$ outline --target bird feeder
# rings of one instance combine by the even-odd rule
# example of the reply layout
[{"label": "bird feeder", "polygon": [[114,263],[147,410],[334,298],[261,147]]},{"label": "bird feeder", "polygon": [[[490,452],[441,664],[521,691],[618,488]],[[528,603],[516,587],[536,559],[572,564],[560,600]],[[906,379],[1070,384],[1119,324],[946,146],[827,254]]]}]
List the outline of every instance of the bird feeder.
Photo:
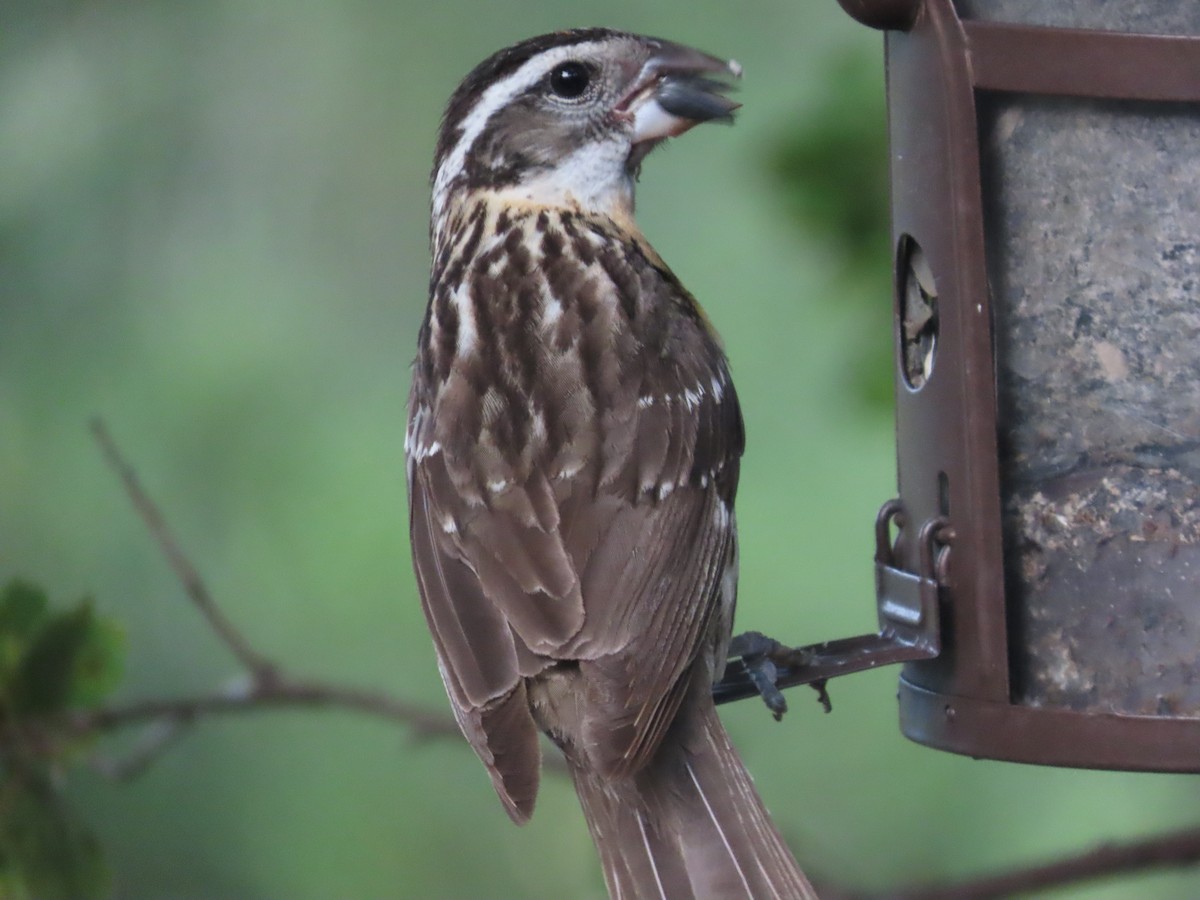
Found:
[{"label": "bird feeder", "polygon": [[[941,639],[935,657],[906,662],[899,689],[901,730],[919,743],[972,756],[1076,767],[1200,772],[1200,4],[1131,3],[1124,22],[1119,4],[840,0],[854,18],[885,31],[893,226],[897,429],[899,497],[882,512],[877,567],[928,582]],[[890,588],[880,579],[881,622]]]},{"label": "bird feeder", "polygon": [[[1200,3],[1012,0],[839,0],[853,18],[885,31],[894,254],[894,330],[899,497],[884,504],[875,526],[878,632],[774,655],[767,678],[782,687],[903,661],[899,690],[901,731],[932,747],[979,757],[1075,767],[1200,772]],[[764,691],[761,660],[734,660],[714,694],[720,702]]]}]

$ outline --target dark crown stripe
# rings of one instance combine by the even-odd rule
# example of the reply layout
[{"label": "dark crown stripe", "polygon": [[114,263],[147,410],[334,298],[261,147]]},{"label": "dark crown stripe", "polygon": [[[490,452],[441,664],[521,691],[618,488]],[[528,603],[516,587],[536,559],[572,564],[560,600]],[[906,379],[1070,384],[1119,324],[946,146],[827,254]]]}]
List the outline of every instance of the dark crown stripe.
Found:
[{"label": "dark crown stripe", "polygon": [[539,54],[551,49],[618,36],[620,32],[604,28],[587,28],[561,31],[534,37],[498,52],[474,68],[466,77],[448,102],[440,130],[435,156],[434,175],[461,135],[461,125],[486,89],[515,72],[527,62]]}]

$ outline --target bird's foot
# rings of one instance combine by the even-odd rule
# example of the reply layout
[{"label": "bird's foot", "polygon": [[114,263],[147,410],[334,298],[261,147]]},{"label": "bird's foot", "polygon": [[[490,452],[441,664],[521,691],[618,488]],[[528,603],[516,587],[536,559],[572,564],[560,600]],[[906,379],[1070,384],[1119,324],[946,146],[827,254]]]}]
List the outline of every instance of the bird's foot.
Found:
[{"label": "bird's foot", "polygon": [[[811,664],[813,655],[810,650],[789,647],[759,632],[751,631],[736,635],[731,639],[728,652],[728,657],[740,659],[751,681],[776,721],[781,720],[788,707],[787,701],[777,683],[780,667],[792,669]],[[831,704],[825,687],[826,682],[822,680],[810,684],[818,693],[818,699],[827,713],[831,710]]]}]

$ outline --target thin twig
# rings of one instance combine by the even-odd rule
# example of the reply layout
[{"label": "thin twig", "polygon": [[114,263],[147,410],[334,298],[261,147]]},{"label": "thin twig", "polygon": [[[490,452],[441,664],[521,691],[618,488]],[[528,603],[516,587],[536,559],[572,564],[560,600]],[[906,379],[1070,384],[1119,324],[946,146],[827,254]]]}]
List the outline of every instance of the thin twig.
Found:
[{"label": "thin twig", "polygon": [[[367,714],[407,726],[416,738],[462,737],[453,717],[376,691],[292,677],[254,648],[222,610],[200,574],[175,537],[160,510],[142,486],[132,466],[127,462],[102,420],[93,419],[90,428],[109,465],[119,477],[130,500],[189,597],[212,628],[248,673],[220,691],[196,696],[147,700],[81,713],[72,719],[71,726],[79,734],[107,732],[141,724],[146,729],[134,752],[123,760],[97,762],[97,767],[122,779],[141,773],[176,740],[184,728],[202,717],[292,707],[342,709]],[[553,754],[544,759],[548,771],[566,772],[565,762]]]},{"label": "thin twig", "polygon": [[1112,876],[1118,874],[1126,875],[1147,869],[1191,866],[1200,862],[1200,829],[1190,828],[1179,832],[1124,844],[1106,844],[1088,851],[1050,863],[994,875],[956,885],[934,886],[907,891],[896,896],[895,900],[989,900]]},{"label": "thin twig", "polygon": [[133,748],[119,757],[113,757],[94,752],[87,761],[93,770],[113,781],[132,781],[147,771],[151,765],[189,732],[195,723],[171,718],[163,718],[143,726]]},{"label": "thin twig", "polygon": [[256,680],[267,681],[273,676],[274,667],[270,661],[256,651],[219,608],[195,567],[182,549],[157,505],[142,488],[136,473],[120,452],[103,421],[95,417],[89,426],[107,462],[120,479],[132,504],[161,550],[189,598],[200,611],[214,631],[243,666],[253,674]]},{"label": "thin twig", "polygon": [[831,900],[1000,900],[1117,876],[1127,876],[1150,869],[1184,868],[1200,864],[1200,828],[1190,827],[1178,831],[1121,844],[1109,843],[1045,864],[1014,868],[1008,871],[952,883],[919,885],[880,893],[831,890],[827,893]]},{"label": "thin twig", "polygon": [[[452,716],[383,693],[321,682],[294,680],[277,670],[269,682],[206,694],[164,699],[153,699],[78,714],[71,721],[72,728],[79,734],[102,733],[139,725],[147,726],[146,744],[127,759],[103,763],[99,768],[121,779],[140,774],[157,755],[170,744],[180,728],[207,717],[234,714],[242,714],[289,708],[336,709],[357,712],[405,726],[416,740],[451,738],[461,740],[461,732]],[[548,754],[542,760],[546,771],[561,774],[566,772],[565,761],[557,754]]]},{"label": "thin twig", "polygon": [[407,726],[419,737],[445,737],[461,735],[453,717],[381,693],[324,683],[296,681],[279,674],[270,681],[244,691],[226,691],[183,697],[145,700],[118,707],[106,708],[80,714],[73,719],[73,729],[83,732],[104,732],[164,719],[191,721],[204,716],[253,712],[282,707],[337,708],[363,713]]}]

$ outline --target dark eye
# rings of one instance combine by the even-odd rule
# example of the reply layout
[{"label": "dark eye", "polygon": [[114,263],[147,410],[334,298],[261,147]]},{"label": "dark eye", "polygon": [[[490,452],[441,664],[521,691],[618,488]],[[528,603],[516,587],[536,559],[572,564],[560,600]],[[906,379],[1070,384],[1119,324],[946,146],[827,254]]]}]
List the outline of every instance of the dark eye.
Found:
[{"label": "dark eye", "polygon": [[587,89],[591,78],[591,74],[588,67],[583,63],[575,61],[569,61],[561,64],[552,70],[549,83],[551,89],[557,96],[567,99],[575,99],[581,96]]}]

